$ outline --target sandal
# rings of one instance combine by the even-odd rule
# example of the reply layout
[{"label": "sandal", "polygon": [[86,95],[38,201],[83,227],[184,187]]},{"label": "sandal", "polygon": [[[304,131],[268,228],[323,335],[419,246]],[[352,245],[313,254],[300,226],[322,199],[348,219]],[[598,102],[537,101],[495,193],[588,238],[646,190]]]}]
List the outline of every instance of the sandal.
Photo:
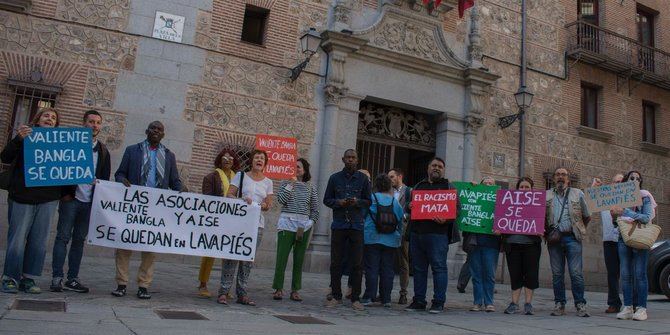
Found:
[{"label": "sandal", "polygon": [[303,300],[300,296],[297,291],[292,291],[290,295],[290,300],[298,302],[304,301]]},{"label": "sandal", "polygon": [[225,294],[220,294],[217,299],[217,303],[225,305],[228,305],[227,299],[227,295]]},{"label": "sandal", "polygon": [[246,296],[238,297],[238,298],[236,302],[239,304],[251,306],[256,306],[256,303],[247,296],[245,295]]},{"label": "sandal", "polygon": [[281,290],[276,290],[273,295],[273,300],[282,300],[283,298],[283,291]]}]

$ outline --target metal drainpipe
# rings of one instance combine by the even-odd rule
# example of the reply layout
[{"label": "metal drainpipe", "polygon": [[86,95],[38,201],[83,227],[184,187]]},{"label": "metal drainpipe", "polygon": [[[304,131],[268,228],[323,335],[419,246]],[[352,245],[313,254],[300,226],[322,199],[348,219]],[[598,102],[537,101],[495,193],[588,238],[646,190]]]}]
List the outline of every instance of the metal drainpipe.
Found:
[{"label": "metal drainpipe", "polygon": [[[526,55],[526,0],[521,0],[521,7],[522,23],[521,30],[521,59],[520,82],[520,87],[522,88],[526,86],[526,76],[527,72]],[[520,108],[519,127],[520,134],[519,139],[519,164],[518,169],[520,178],[525,176],[525,139],[526,135],[525,122],[525,112],[524,108]]]}]

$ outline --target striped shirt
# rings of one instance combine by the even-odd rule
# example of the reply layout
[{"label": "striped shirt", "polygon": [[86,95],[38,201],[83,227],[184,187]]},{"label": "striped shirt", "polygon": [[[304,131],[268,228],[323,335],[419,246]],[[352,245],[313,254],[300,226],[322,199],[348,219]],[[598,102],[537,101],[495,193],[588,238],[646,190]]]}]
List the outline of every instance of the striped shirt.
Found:
[{"label": "striped shirt", "polygon": [[311,183],[300,182],[298,181],[294,183],[287,181],[281,182],[281,184],[277,193],[277,200],[282,206],[281,213],[297,214],[306,216],[315,223],[318,221],[318,201],[316,189]]}]

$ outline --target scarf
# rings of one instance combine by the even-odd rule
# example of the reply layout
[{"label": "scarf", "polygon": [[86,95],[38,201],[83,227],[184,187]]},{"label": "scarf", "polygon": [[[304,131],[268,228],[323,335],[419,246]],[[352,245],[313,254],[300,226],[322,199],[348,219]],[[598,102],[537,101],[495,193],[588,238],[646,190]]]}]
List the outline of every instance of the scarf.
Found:
[{"label": "scarf", "polygon": [[[163,188],[163,184],[165,172],[166,150],[165,146],[159,143],[158,147],[156,150],[156,188]],[[145,140],[142,144],[143,161],[142,164],[142,185],[146,185],[148,178],[151,164],[149,143]]]},{"label": "scarf", "polygon": [[229,175],[226,175],[225,171],[219,168],[215,168],[218,173],[220,177],[222,185],[223,194],[224,198],[227,195],[230,184],[230,180],[232,179],[234,175],[234,171],[231,171]]}]

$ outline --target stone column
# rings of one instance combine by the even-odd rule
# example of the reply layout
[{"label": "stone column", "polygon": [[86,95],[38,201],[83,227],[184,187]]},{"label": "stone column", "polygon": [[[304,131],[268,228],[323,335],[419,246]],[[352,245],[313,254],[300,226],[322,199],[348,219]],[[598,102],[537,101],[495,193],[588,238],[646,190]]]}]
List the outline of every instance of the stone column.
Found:
[{"label": "stone column", "polygon": [[[328,85],[324,88],[325,100],[325,107],[321,137],[319,167],[318,176],[319,199],[322,200],[330,175],[342,169],[343,165],[341,158],[346,149],[356,148],[359,106],[363,97],[349,93],[347,88],[332,85]],[[309,271],[326,272],[330,263],[330,227],[332,220],[332,210],[322,204],[320,208],[319,222],[315,225],[307,261]]]},{"label": "stone column", "polygon": [[453,181],[462,180],[463,176],[463,122],[456,118],[444,114],[437,119],[436,136],[436,156],[445,160],[446,164],[445,177]]},{"label": "stone column", "polygon": [[479,177],[477,171],[479,170],[476,165],[476,161],[478,150],[478,142],[477,137],[478,130],[483,124],[483,119],[481,116],[473,115],[468,115],[464,120],[464,129],[463,156],[463,172],[462,177],[463,181],[471,181],[478,182]]}]

